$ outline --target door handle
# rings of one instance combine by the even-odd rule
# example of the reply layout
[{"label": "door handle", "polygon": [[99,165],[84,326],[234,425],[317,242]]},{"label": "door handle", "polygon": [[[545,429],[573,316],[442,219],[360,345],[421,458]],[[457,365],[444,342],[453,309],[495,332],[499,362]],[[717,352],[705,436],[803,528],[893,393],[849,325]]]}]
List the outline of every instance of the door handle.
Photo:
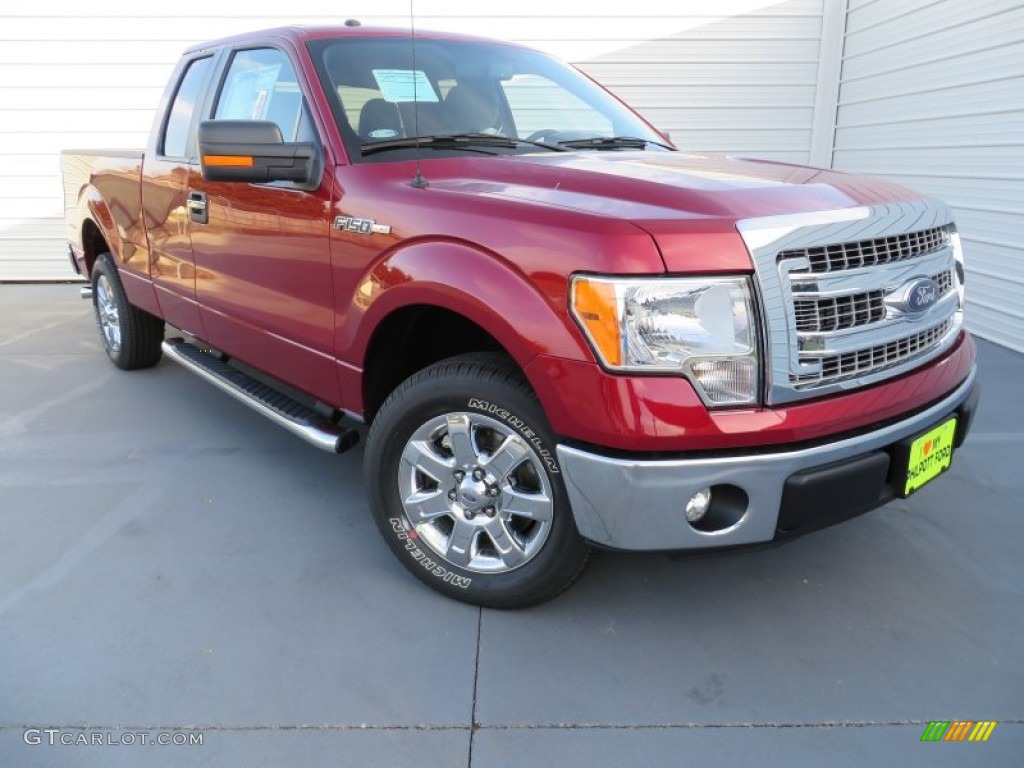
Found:
[{"label": "door handle", "polygon": [[197,191],[189,191],[186,204],[189,214],[190,220],[196,223],[204,224],[208,223],[208,202],[206,193]]}]

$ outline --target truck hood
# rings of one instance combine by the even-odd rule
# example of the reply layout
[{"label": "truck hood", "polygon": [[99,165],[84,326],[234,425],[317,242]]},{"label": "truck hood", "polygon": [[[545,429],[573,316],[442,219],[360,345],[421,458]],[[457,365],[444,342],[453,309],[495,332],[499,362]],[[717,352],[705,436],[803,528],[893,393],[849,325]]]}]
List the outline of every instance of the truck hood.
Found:
[{"label": "truck hood", "polygon": [[749,258],[709,264],[707,250],[695,252],[695,233],[735,234],[735,222],[748,218],[846,208],[859,205],[918,199],[920,195],[891,183],[827,170],[761,160],[675,152],[606,151],[585,151],[485,158],[438,160],[426,174],[434,190],[514,199],[536,205],[558,206],[604,217],[627,220],[647,231],[655,239],[668,271],[689,271],[701,260],[704,268],[750,269]]}]

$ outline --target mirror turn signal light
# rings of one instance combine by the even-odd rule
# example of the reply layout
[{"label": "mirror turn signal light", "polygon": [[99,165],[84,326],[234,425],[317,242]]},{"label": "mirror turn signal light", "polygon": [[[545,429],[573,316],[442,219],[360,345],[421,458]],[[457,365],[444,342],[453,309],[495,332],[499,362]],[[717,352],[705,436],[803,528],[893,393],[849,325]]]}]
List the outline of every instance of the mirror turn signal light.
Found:
[{"label": "mirror turn signal light", "polygon": [[205,155],[202,160],[203,164],[210,166],[225,166],[250,167],[254,165],[253,157],[249,156],[219,155]]}]

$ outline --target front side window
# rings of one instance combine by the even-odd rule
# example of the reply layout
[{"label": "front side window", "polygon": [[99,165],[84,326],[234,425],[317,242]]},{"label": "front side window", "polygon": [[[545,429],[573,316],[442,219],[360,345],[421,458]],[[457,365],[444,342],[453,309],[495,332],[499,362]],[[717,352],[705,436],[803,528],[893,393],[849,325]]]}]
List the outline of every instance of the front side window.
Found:
[{"label": "front side window", "polygon": [[[537,142],[558,149],[578,149],[589,140],[635,137],[632,148],[658,148],[663,140],[642,119],[577,70],[541,52],[498,43],[426,38],[416,39],[415,67],[410,39],[398,37],[314,40],[307,44],[350,158],[356,161],[400,158],[378,150],[404,148],[404,140],[422,137],[484,136],[509,142]],[[450,150],[453,143],[433,142],[434,149]],[[464,151],[481,151],[480,145],[467,143]],[[618,148],[614,143],[604,143],[593,148]]]},{"label": "front side window", "polygon": [[285,52],[272,48],[237,51],[233,57],[225,78],[213,119],[263,120],[277,123],[284,141],[314,141],[314,134],[294,69]]},{"label": "front side window", "polygon": [[180,82],[169,112],[162,141],[161,154],[167,157],[178,158],[186,158],[189,150],[189,131],[197,101],[201,95],[202,89],[212,61],[212,57],[204,57],[193,61],[189,64]]}]

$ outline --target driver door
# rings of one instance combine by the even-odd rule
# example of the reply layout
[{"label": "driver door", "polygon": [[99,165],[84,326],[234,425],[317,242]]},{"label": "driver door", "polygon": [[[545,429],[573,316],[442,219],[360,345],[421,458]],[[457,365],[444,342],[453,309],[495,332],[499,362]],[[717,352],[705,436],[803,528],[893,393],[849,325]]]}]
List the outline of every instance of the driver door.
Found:
[{"label": "driver door", "polygon": [[[339,403],[333,351],[334,316],[329,237],[329,217],[333,174],[326,168],[316,189],[287,182],[256,184],[205,181],[198,166],[191,169],[188,199],[205,202],[204,210],[191,210],[190,232],[196,271],[196,294],[208,342],[230,355],[327,403]],[[277,124],[285,141],[311,141],[324,147],[310,118],[302,88],[288,53],[279,47],[237,49],[230,54],[216,101],[209,108],[207,119],[271,120]]]}]

